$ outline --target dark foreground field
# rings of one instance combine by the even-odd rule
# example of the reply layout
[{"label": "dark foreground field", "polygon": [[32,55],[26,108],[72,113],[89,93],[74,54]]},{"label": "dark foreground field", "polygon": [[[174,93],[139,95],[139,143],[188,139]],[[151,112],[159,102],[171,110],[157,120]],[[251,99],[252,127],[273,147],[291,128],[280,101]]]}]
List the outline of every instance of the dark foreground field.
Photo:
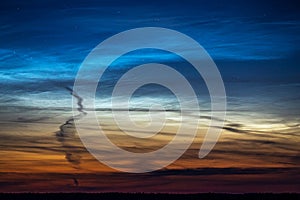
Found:
[{"label": "dark foreground field", "polygon": [[297,194],[293,193],[271,194],[272,193],[260,193],[238,194],[224,194],[219,193],[219,194],[215,193],[195,194],[165,194],[143,193],[2,193],[0,195],[0,199],[6,199],[4,200],[15,199],[20,199],[24,200],[29,199],[60,199],[64,200],[73,199],[71,200],[80,199],[90,200],[103,199],[131,199],[129,200],[138,199],[144,199],[148,200],[161,199],[181,199],[188,200],[193,199],[197,200],[208,199],[212,200],[217,199],[223,199],[221,200],[228,199],[232,200],[249,199],[270,200],[285,199],[289,199],[300,200],[300,193]]}]

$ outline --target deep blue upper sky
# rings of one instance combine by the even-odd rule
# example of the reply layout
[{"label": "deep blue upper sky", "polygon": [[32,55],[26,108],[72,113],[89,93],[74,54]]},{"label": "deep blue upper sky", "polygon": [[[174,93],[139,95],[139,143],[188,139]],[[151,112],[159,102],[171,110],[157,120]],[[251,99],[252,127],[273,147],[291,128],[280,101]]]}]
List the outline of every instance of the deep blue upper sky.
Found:
[{"label": "deep blue upper sky", "polygon": [[[28,0],[30,1],[1,1],[0,20],[0,83],[4,93],[25,89],[32,90],[34,84],[47,85],[52,81],[58,82],[62,85],[67,84],[72,84],[79,66],[87,54],[100,42],[113,35],[132,28],[152,26],[170,28],[186,34],[198,41],[208,52],[216,62],[225,80],[289,82],[297,82],[300,78],[300,15],[295,1],[197,1],[109,1],[60,0],[46,1]],[[27,83],[27,87],[22,86]]]}]

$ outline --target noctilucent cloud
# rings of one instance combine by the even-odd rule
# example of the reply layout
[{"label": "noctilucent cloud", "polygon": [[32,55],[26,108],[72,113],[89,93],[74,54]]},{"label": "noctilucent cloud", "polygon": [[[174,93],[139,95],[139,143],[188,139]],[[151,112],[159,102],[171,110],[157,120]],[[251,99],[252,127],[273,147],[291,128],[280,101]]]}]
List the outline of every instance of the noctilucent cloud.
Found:
[{"label": "noctilucent cloud", "polygon": [[[299,192],[300,134],[300,14],[296,1],[191,1],[134,1],[108,0],[93,1],[74,0],[16,1],[1,1],[0,12],[0,141],[0,172],[1,192],[40,191],[66,191],[175,192]],[[155,85],[148,85],[137,90],[132,99],[132,118],[143,124],[146,118],[150,102],[160,102],[168,112],[167,127],[148,142],[126,138],[111,119],[110,106],[110,96],[114,85],[123,73],[137,65],[154,62],[168,64],[188,78],[196,92],[202,112],[200,116],[189,113],[190,123],[200,118],[200,125],[197,137],[189,149],[179,160],[159,171],[134,176],[117,172],[94,159],[81,144],[72,121],[72,87],[81,64],[90,51],[104,40],[120,32],[140,27],[160,27],[172,29],[186,34],[203,46],[215,62],[223,78],[227,95],[227,116],[221,137],[213,151],[204,159],[198,159],[197,154],[203,138],[203,132],[209,125],[210,118],[210,99],[204,82],[186,60],[169,52],[151,49],[143,49],[131,52],[121,57],[112,64],[102,78],[104,84],[98,86],[96,100],[98,116],[109,138],[123,149],[134,152],[149,152],[164,146],[174,135],[174,129],[179,126],[177,112],[180,106],[174,95],[166,88]],[[180,46],[180,41],[174,41],[173,45]],[[123,48],[125,42],[114,48]],[[122,109],[122,97],[118,108]],[[183,185],[191,185],[190,189]]]}]

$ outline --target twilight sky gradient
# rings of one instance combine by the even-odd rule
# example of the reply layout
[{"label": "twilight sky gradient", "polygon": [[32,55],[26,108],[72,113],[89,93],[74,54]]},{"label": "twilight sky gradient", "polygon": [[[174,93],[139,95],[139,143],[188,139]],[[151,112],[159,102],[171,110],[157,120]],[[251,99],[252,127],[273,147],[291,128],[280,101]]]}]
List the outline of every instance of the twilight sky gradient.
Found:
[{"label": "twilight sky gradient", "polygon": [[[110,1],[52,0],[38,1],[34,0],[22,1],[1,1],[0,13],[0,192],[41,191],[67,191],[104,192],[108,191],[135,192],[300,192],[300,66],[300,15],[296,1],[189,1]],[[138,65],[151,62],[158,62],[170,65],[186,76],[191,82],[196,92],[202,109],[201,116],[190,113],[188,117],[192,122],[200,118],[200,124],[197,137],[189,149],[179,160],[162,170],[144,174],[128,174],[118,172],[98,162],[83,147],[72,124],[65,123],[72,115],[72,97],[66,87],[72,87],[78,70],[83,60],[94,47],[110,36],[129,29],[148,26],[170,28],[188,35],[200,43],[208,52],[217,64],[223,78],[227,94],[228,107],[227,116],[221,138],[211,153],[204,159],[197,159],[198,151],[203,139],[203,134],[210,121],[210,100],[205,86],[201,79],[186,61],[171,53],[155,50],[141,50],[128,53],[113,63],[103,77],[104,85],[98,87],[97,95],[98,117],[112,142],[129,151],[138,152],[148,152],[160,148],[170,141],[179,125],[178,116],[178,103],[173,95],[164,88],[152,85],[139,89],[132,100],[132,117],[145,123],[149,102],[161,102],[169,111],[166,127],[156,136],[148,140],[129,138],[120,131],[112,119],[110,111],[109,96],[116,81],[128,70]],[[65,133],[64,137],[59,136],[60,129]],[[79,186],[75,185],[73,179],[78,180]],[[180,45],[177,40],[173,45]],[[122,48],[123,44],[115,48]]]}]

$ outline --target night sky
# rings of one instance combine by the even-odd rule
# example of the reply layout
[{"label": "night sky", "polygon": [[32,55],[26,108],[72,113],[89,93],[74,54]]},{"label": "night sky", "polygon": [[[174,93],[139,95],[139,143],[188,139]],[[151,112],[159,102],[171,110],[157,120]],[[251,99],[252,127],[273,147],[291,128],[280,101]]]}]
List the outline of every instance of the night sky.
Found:
[{"label": "night sky", "polygon": [[[99,192],[117,191],[122,192],[300,192],[300,183],[300,52],[300,12],[296,1],[169,1],[86,1],[74,0],[16,1],[1,1],[0,8],[0,184],[0,192],[40,191]],[[200,116],[191,114],[188,117],[191,122],[201,117],[197,138],[183,156],[174,163],[161,170],[142,174],[131,174],[119,172],[97,161],[85,148],[80,141],[73,124],[67,124],[72,115],[72,96],[67,88],[72,88],[78,71],[87,54],[102,41],[120,32],[140,27],[160,27],[172,29],[188,35],[203,46],[215,62],[222,76],[227,94],[227,115],[221,136],[217,144],[208,156],[203,159],[197,157],[200,145],[203,140],[203,133],[208,127],[210,119],[210,102],[204,82],[192,82],[203,111]],[[112,91],[113,86],[123,73],[137,65],[152,62],[169,64],[191,80],[198,79],[190,65],[182,58],[160,50],[142,50],[132,52],[115,61],[104,75],[103,80],[105,84],[97,87],[97,114],[109,138],[116,144],[129,151],[136,152],[152,151],[165,145],[174,135],[174,128],[178,127],[177,114],[179,105],[174,96],[164,88],[150,85],[137,92],[132,102],[132,117],[142,121],[146,117],[149,102],[160,102],[167,109],[170,122],[160,135],[147,142],[141,140],[129,139],[121,133],[111,117],[109,95]],[[174,44],[180,46],[180,42],[174,40]],[[125,43],[115,48],[121,48]],[[121,102],[118,108],[123,108]]]}]

